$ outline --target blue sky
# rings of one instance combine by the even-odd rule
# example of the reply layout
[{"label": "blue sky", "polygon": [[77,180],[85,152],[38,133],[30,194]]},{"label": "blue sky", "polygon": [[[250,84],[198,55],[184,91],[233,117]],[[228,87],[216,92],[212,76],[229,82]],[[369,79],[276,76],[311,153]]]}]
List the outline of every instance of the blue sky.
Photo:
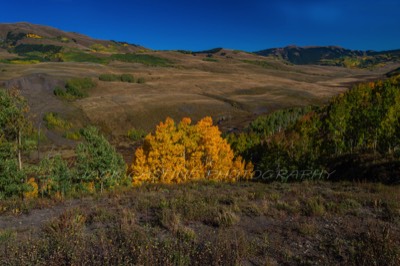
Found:
[{"label": "blue sky", "polygon": [[152,49],[173,49],[200,50],[219,47],[252,51],[289,45],[338,45],[346,48],[364,50],[379,50],[400,49],[400,0],[394,0],[285,0],[188,0],[184,1],[172,0],[115,0],[111,1],[57,0],[20,0],[20,1],[3,1],[0,22],[7,23],[23,21],[51,26],[64,30],[82,33],[95,38],[123,41],[139,44]]}]

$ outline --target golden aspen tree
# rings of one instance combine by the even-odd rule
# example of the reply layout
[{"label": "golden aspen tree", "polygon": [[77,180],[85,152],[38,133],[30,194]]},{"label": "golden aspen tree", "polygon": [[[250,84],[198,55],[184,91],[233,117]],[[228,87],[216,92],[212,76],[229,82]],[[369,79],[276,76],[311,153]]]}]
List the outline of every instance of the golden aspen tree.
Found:
[{"label": "golden aspen tree", "polygon": [[145,182],[178,183],[193,180],[206,179],[218,181],[229,181],[233,182],[240,178],[251,178],[250,174],[246,175],[246,171],[250,173],[253,169],[251,164],[246,165],[242,158],[234,158],[234,154],[226,140],[221,137],[221,133],[217,126],[213,126],[212,117],[206,117],[199,121],[196,125],[192,125],[190,118],[183,118],[176,128],[174,121],[168,117],[165,122],[161,122],[157,127],[155,133],[147,135],[142,146],[136,150],[133,162],[131,166],[132,184],[139,184]]},{"label": "golden aspen tree", "polygon": [[200,133],[197,129],[197,127],[191,125],[191,118],[183,118],[178,127],[178,129],[181,133],[181,137],[180,142],[184,147],[184,152],[183,156],[184,160],[184,172],[179,174],[181,174],[180,178],[184,181],[188,179],[192,180],[196,180],[200,179],[204,177],[204,170],[201,159],[202,161],[203,152],[199,144],[201,137]]}]

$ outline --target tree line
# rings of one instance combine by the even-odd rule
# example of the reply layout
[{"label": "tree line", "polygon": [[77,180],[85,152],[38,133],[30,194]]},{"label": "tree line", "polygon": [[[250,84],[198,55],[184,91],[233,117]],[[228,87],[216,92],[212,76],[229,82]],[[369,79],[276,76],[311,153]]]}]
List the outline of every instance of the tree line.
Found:
[{"label": "tree line", "polygon": [[326,106],[317,107],[294,108],[280,111],[258,118],[249,125],[245,131],[239,134],[231,134],[226,137],[238,154],[253,162],[256,168],[263,171],[274,170],[279,171],[283,170],[287,171],[299,169],[329,169],[330,162],[348,155],[373,155],[377,158],[384,157],[396,162],[400,156],[400,93],[399,76],[382,81],[370,82],[356,85],[351,89],[333,98]]}]

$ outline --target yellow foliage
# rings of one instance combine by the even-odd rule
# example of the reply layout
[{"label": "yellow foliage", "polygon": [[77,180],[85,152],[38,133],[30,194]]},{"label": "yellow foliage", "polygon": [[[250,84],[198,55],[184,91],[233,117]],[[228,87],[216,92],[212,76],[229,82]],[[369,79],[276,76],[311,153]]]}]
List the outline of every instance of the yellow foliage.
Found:
[{"label": "yellow foliage", "polygon": [[28,199],[37,198],[38,194],[38,184],[36,183],[34,178],[30,178],[27,182],[28,185],[31,186],[31,190],[26,192],[24,192],[24,197]]},{"label": "yellow foliage", "polygon": [[145,182],[179,183],[191,180],[207,179],[209,180],[234,182],[241,178],[247,179],[251,177],[251,172],[254,167],[250,164],[246,165],[241,157],[234,159],[234,154],[226,140],[221,137],[221,133],[217,126],[213,126],[212,117],[206,117],[199,121],[196,125],[192,125],[190,118],[183,118],[181,122],[176,126],[174,121],[170,117],[158,125],[154,134],[150,134],[145,137],[144,144],[136,150],[133,162],[130,170],[132,177],[132,183],[135,185]]},{"label": "yellow foliage", "polygon": [[89,182],[83,183],[83,185],[84,189],[90,193],[94,193],[95,191],[95,186],[94,181]]},{"label": "yellow foliage", "polygon": [[24,65],[33,64],[37,64],[41,62],[38,60],[11,60],[10,63],[13,64],[20,64]]},{"label": "yellow foliage", "polygon": [[43,37],[39,35],[31,33],[25,35],[27,36],[25,37],[29,38],[38,39],[42,39]]}]

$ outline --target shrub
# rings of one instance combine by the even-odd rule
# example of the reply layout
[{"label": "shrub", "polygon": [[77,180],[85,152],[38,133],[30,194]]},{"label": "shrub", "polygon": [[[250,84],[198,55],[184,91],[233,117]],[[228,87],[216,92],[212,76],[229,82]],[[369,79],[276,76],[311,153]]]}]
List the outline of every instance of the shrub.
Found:
[{"label": "shrub", "polygon": [[91,49],[97,52],[116,52],[117,50],[115,46],[113,45],[108,45],[107,47],[101,44],[94,44],[90,46],[90,50]]},{"label": "shrub", "polygon": [[74,78],[67,81],[65,87],[65,91],[59,87],[54,88],[54,94],[57,96],[67,99],[71,100],[79,98],[83,98],[88,96],[88,90],[95,87],[97,84],[90,78]]},{"label": "shrub", "polygon": [[72,124],[68,122],[59,116],[59,114],[52,112],[45,114],[44,118],[43,119],[46,123],[46,127],[49,129],[54,129],[67,130],[71,128]]},{"label": "shrub", "polygon": [[138,83],[145,83],[145,81],[143,77],[141,77],[136,80],[132,74],[124,74],[120,75],[112,74],[102,74],[99,76],[99,80],[104,81],[112,82],[113,81],[119,81],[123,82],[134,83],[135,81]]},{"label": "shrub", "polygon": [[39,192],[42,197],[47,196],[52,196],[58,194],[63,196],[69,191],[72,184],[72,177],[71,172],[66,162],[62,158],[58,155],[52,158],[48,157],[41,160],[36,170],[36,174],[40,182]]},{"label": "shrub", "polygon": [[134,75],[128,74],[123,74],[120,76],[120,80],[123,82],[125,82],[134,83],[135,81],[135,80],[133,76]]},{"label": "shrub", "polygon": [[144,84],[145,83],[145,79],[143,77],[139,77],[137,80],[137,83],[140,84]]},{"label": "shrub", "polygon": [[25,193],[24,191],[24,197],[28,199],[37,198],[38,194],[38,184],[36,183],[34,178],[30,178],[27,183],[27,184],[29,188]]},{"label": "shrub", "polygon": [[76,175],[79,179],[78,182],[83,183],[94,182],[96,188],[100,187],[100,191],[103,191],[103,188],[111,188],[122,183],[125,171],[125,164],[121,155],[117,153],[114,147],[112,147],[105,137],[94,127],[88,127],[88,128],[81,130],[81,134],[85,141],[77,146],[76,151],[77,156],[76,163]]},{"label": "shrub", "polygon": [[71,140],[75,140],[76,141],[81,139],[81,135],[79,131],[75,131],[71,132],[66,132],[64,135],[64,137]]},{"label": "shrub", "polygon": [[119,75],[111,74],[102,74],[99,76],[99,80],[104,81],[118,81],[120,80],[120,76]]},{"label": "shrub", "polygon": [[54,94],[55,96],[64,97],[66,95],[66,91],[60,87],[58,86],[56,86],[54,90]]},{"label": "shrub", "polygon": [[68,80],[65,86],[68,90],[69,87],[74,87],[85,90],[88,89],[92,88],[96,86],[96,83],[90,78],[75,78]]},{"label": "shrub", "polygon": [[0,158],[0,199],[3,199],[7,197],[20,196],[25,192],[30,190],[30,186],[26,183],[21,182],[25,179],[25,174],[18,169],[18,163],[16,159],[8,159]]},{"label": "shrub", "polygon": [[394,236],[393,236],[388,228],[384,227],[385,228],[378,228],[381,230],[373,230],[369,229],[368,231],[361,234],[355,239],[354,243],[355,249],[352,255],[351,261],[353,265],[398,265],[400,261],[400,250]]},{"label": "shrub", "polygon": [[144,130],[140,129],[137,129],[133,128],[129,130],[127,134],[128,138],[129,138],[134,141],[137,141],[144,138],[146,136],[146,132]]}]

